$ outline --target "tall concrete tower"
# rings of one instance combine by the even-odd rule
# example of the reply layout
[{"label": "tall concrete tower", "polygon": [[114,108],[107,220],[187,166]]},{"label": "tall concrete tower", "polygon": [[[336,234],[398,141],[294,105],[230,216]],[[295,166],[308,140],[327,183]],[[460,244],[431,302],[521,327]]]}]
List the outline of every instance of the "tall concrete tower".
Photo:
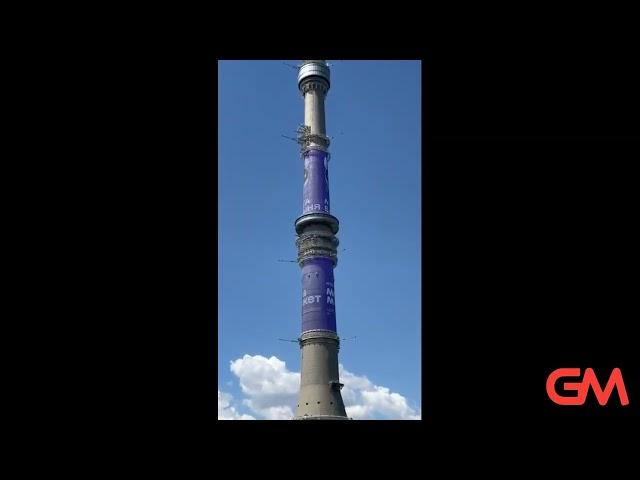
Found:
[{"label": "tall concrete tower", "polygon": [[330,141],[326,134],[324,101],[330,86],[330,70],[325,60],[303,60],[298,75],[298,87],[304,98],[304,124],[298,130],[298,138],[304,163],[303,214],[294,222],[297,235],[298,263],[302,271],[302,335],[298,338],[301,351],[301,383],[295,419],[348,420],[340,391],[343,385],[339,382],[338,355],[340,341],[336,330],[335,290],[333,270],[337,263],[337,252],[338,240],[335,236],[339,227],[338,219],[330,214],[328,171],[329,154],[328,149]]}]

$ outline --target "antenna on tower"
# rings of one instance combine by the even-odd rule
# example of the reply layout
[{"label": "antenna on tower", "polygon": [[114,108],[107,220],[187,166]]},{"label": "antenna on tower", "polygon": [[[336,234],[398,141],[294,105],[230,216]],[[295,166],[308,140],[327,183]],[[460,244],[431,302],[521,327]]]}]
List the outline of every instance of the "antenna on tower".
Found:
[{"label": "antenna on tower", "polygon": [[295,66],[285,62],[281,62],[285,65],[288,66],[297,70],[300,67]]},{"label": "antenna on tower", "polygon": [[298,343],[298,342],[297,338],[296,340],[293,340],[278,338],[278,340],[288,342],[293,342]]}]

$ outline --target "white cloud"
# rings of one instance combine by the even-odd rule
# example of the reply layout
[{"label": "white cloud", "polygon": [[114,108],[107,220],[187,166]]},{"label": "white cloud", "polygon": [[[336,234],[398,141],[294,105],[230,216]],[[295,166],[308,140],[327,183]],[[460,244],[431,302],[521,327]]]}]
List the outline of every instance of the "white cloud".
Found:
[{"label": "white cloud", "polygon": [[392,392],[386,387],[375,385],[365,376],[358,376],[348,371],[340,363],[340,378],[344,386],[342,394],[348,416],[357,419],[369,419],[381,417],[385,419],[417,420],[421,418],[420,413],[409,406],[406,398],[398,393]]},{"label": "white cloud", "polygon": [[239,414],[236,410],[231,404],[233,397],[229,393],[221,392],[218,388],[218,420],[255,420],[255,417],[245,414]]},{"label": "white cloud", "polygon": [[262,418],[272,420],[281,420],[293,418],[300,381],[300,374],[288,371],[285,363],[274,356],[269,358],[259,355],[245,355],[241,358],[230,362],[230,370],[239,378],[242,391],[248,398],[244,399],[243,403]]},{"label": "white cloud", "polygon": [[[286,363],[273,356],[267,358],[261,355],[244,355],[243,357],[230,362],[230,371],[238,377],[243,394],[247,397],[241,402],[261,419],[278,420],[290,419],[294,416],[301,374],[287,370]],[[395,392],[391,392],[389,388],[373,384],[366,376],[358,376],[346,370],[340,364],[340,378],[344,386],[342,394],[348,416],[357,419],[372,419],[377,418],[415,420],[420,419],[420,412],[410,407],[405,397]]]}]

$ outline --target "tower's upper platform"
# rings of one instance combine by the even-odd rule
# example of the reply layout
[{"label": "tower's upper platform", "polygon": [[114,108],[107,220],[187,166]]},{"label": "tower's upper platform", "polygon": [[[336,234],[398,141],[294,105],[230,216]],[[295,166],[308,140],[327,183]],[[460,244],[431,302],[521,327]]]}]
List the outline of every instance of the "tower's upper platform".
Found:
[{"label": "tower's upper platform", "polygon": [[325,60],[303,60],[298,73],[298,87],[302,92],[302,86],[307,82],[313,79],[325,80],[327,89],[330,87],[330,69]]}]

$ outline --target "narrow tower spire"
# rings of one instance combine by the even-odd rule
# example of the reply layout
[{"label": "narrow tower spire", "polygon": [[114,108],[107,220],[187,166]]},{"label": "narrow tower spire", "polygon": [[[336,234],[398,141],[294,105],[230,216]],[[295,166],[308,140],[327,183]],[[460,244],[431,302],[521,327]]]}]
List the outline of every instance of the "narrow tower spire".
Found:
[{"label": "narrow tower spire", "polygon": [[333,270],[337,263],[337,252],[338,240],[335,236],[339,227],[338,219],[330,214],[328,166],[330,141],[326,134],[324,101],[330,86],[330,70],[325,60],[303,60],[298,75],[298,87],[304,98],[304,124],[298,130],[298,138],[304,163],[303,214],[294,222],[297,235],[298,263],[302,270],[302,333],[298,340],[301,350],[301,383],[295,419],[315,419],[348,420],[340,391],[342,386],[339,380],[338,363],[339,339],[336,326],[335,293]]}]

